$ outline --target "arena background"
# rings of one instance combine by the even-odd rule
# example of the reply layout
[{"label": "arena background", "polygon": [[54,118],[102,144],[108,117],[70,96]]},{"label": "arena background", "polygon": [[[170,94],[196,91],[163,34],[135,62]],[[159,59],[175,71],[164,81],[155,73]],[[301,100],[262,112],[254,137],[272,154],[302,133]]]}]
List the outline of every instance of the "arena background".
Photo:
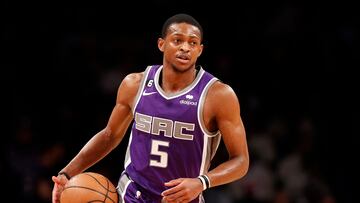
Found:
[{"label": "arena background", "polygon": [[[5,188],[3,192],[15,202],[50,202],[52,185],[51,176],[56,174],[81,148],[93,135],[105,126],[115,101],[117,87],[125,75],[131,72],[142,71],[147,65],[161,63],[162,57],[155,44],[163,23],[169,16],[180,12],[189,13],[199,20],[204,29],[204,53],[198,61],[203,67],[234,88],[241,102],[241,112],[247,132],[251,160],[249,173],[244,179],[228,185],[214,188],[204,193],[208,203],[219,202],[297,202],[356,202],[354,183],[356,157],[355,148],[356,104],[355,97],[358,93],[356,82],[358,78],[355,70],[359,67],[359,23],[358,12],[354,5],[344,3],[256,2],[199,2],[185,1],[173,2],[158,0],[142,2],[135,1],[113,4],[99,3],[51,2],[3,3],[1,10],[2,69],[4,112],[10,111],[10,116],[6,113],[1,144],[1,163],[0,170]],[[117,149],[89,170],[99,172],[110,178],[115,184],[122,170],[124,153],[127,142],[126,138]],[[222,144],[212,166],[228,158]]]}]

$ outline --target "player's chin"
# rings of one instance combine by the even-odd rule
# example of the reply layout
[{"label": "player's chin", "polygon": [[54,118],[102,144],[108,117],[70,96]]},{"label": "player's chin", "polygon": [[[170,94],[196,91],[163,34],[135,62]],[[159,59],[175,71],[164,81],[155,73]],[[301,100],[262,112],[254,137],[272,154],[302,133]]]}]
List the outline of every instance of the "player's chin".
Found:
[{"label": "player's chin", "polygon": [[185,72],[189,70],[194,64],[193,62],[189,61],[185,63],[174,62],[176,63],[173,64],[176,69],[180,72]]}]

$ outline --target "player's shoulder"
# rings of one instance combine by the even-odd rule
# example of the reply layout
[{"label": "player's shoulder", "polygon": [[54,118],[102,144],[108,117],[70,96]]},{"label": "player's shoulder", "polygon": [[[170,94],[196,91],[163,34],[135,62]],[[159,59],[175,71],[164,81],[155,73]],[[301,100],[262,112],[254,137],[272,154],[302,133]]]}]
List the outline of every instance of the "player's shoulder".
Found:
[{"label": "player's shoulder", "polygon": [[147,67],[144,71],[138,72],[134,72],[127,74],[124,78],[122,82],[123,83],[128,86],[133,86],[138,87],[141,83],[144,77],[147,70],[148,70],[149,66],[147,66]]},{"label": "player's shoulder", "polygon": [[150,68],[154,66],[155,65],[151,65],[147,66],[145,70],[140,72],[134,72],[130,73],[127,75],[125,77],[123,81],[126,83],[135,84],[140,84],[143,79],[143,76],[144,78],[146,72],[148,72]]},{"label": "player's shoulder", "polygon": [[144,72],[132,72],[134,73],[130,73],[125,76],[123,80],[126,83],[139,83],[142,79],[144,75]]},{"label": "player's shoulder", "polygon": [[209,95],[213,95],[216,98],[225,98],[231,96],[236,96],[236,95],[233,89],[230,85],[225,83],[220,80],[218,80],[212,84],[209,90]]},{"label": "player's shoulder", "polygon": [[132,72],[134,73],[130,73],[125,76],[122,81],[119,88],[119,91],[124,92],[129,95],[135,95],[137,91],[140,86],[142,78],[144,74],[144,72]]}]

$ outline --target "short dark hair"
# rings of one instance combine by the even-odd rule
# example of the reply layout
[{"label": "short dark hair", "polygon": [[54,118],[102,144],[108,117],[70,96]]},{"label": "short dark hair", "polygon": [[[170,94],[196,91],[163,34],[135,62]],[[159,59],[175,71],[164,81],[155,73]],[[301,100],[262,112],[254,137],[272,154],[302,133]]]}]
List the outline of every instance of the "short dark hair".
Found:
[{"label": "short dark hair", "polygon": [[174,15],[167,19],[163,25],[162,30],[161,37],[164,38],[166,37],[169,26],[175,23],[186,23],[192,25],[196,27],[200,30],[201,39],[203,39],[203,31],[202,27],[198,21],[193,17],[187,14],[182,13]]}]

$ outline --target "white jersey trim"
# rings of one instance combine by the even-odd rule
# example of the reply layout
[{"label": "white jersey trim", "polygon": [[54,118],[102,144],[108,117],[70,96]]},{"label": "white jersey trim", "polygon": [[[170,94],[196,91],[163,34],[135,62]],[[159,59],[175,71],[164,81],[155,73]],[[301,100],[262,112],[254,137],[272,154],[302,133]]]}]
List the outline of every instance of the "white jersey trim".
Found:
[{"label": "white jersey trim", "polygon": [[135,110],[142,95],[142,93],[144,89],[146,80],[147,80],[148,76],[149,73],[152,66],[147,66],[146,70],[144,71],[144,75],[142,79],[137,93],[135,99],[135,103],[133,104],[132,111],[133,115],[135,115]]},{"label": "white jersey trim", "polygon": [[196,77],[194,81],[188,86],[182,90],[178,92],[171,94],[169,94],[165,93],[159,84],[159,80],[161,69],[162,71],[163,66],[161,66],[156,72],[154,78],[155,87],[156,89],[162,97],[168,100],[187,94],[190,91],[197,85],[205,72],[200,66],[199,72]]},{"label": "white jersey trim", "polygon": [[128,168],[126,167],[129,166],[131,162],[130,147],[132,140],[132,133],[131,131],[129,138],[128,144],[125,156],[124,165],[124,169]]},{"label": "white jersey trim", "polygon": [[220,143],[220,139],[219,139],[221,135],[219,131],[211,133],[206,127],[205,124],[203,117],[203,114],[204,102],[210,86],[215,83],[218,79],[214,77],[208,82],[203,90],[199,100],[199,105],[197,110],[197,114],[199,125],[202,131],[204,136],[203,139],[203,144],[202,159],[199,174],[201,175],[207,172],[209,165],[210,167],[210,162],[218,147]]},{"label": "white jersey trim", "polygon": [[197,110],[197,114],[199,123],[199,125],[204,134],[205,134],[210,137],[213,137],[220,133],[218,132],[211,132],[206,128],[203,115],[204,104],[206,96],[211,85],[215,83],[215,82],[219,80],[216,78],[212,78],[206,85],[200,96],[199,101],[199,105]]}]

